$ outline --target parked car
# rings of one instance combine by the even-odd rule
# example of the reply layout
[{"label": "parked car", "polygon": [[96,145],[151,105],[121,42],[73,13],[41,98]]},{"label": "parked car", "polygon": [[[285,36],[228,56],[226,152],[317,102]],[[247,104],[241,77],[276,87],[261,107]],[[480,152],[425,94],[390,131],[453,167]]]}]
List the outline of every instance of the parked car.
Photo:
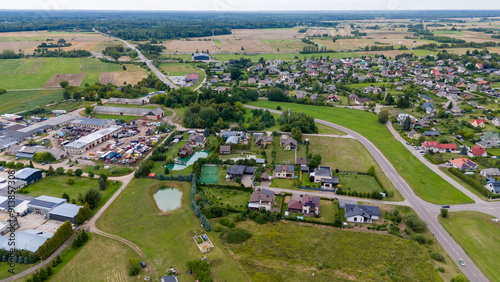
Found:
[{"label": "parked car", "polygon": [[446,209],[451,207],[448,205],[442,205],[441,207]]},{"label": "parked car", "polygon": [[410,145],[410,143],[408,142],[406,142],[406,145]]},{"label": "parked car", "polygon": [[143,260],[141,263],[142,268],[145,268],[146,266],[146,264]]},{"label": "parked car", "polygon": [[2,166],[0,166],[0,172],[4,170],[5,168]]},{"label": "parked car", "polygon": [[75,165],[71,164],[70,163],[69,167],[73,167]]}]

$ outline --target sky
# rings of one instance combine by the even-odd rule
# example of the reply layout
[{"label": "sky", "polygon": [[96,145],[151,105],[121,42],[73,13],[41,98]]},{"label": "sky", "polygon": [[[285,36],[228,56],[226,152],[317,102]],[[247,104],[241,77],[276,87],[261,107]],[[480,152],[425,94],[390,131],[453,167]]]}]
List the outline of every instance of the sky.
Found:
[{"label": "sky", "polygon": [[82,1],[74,0],[19,0],[15,1],[1,0],[0,9],[25,9],[48,10],[165,10],[172,10],[197,11],[201,10],[224,11],[285,10],[442,10],[471,10],[475,9],[490,10],[496,10],[500,9],[500,0],[478,0],[474,1],[470,0],[86,0]]}]

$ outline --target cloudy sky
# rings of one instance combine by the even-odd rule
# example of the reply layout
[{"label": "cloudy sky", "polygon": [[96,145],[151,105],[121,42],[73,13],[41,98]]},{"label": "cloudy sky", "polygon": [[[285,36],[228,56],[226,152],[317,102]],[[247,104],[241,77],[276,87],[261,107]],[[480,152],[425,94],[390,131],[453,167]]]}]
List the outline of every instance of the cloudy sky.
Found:
[{"label": "cloudy sky", "polygon": [[83,1],[73,0],[19,0],[15,1],[5,0],[1,0],[0,9],[30,9],[53,10],[79,10],[83,9],[88,10],[213,10],[217,11],[224,10],[234,11],[257,10],[423,10],[427,9],[432,10],[446,9],[459,10],[475,9],[490,10],[500,9],[500,1],[496,0],[478,0],[474,1],[468,0],[87,0]]}]

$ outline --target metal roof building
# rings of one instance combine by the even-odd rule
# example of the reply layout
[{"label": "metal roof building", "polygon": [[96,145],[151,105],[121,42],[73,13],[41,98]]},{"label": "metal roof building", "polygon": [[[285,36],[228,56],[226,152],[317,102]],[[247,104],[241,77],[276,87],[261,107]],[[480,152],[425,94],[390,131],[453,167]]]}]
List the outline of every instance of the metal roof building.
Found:
[{"label": "metal roof building", "polygon": [[115,98],[111,97],[108,101],[108,103],[113,104],[126,104],[141,105],[149,103],[149,96],[144,96],[146,97],[136,98],[138,99],[119,98]]},{"label": "metal roof building", "polygon": [[18,199],[13,200],[15,201],[10,200],[11,201],[9,204],[9,199],[5,197],[0,197],[0,210],[3,211],[9,211],[10,208],[13,208],[16,213],[21,214],[22,214],[28,210],[27,205],[29,201]]},{"label": "metal roof building", "polygon": [[116,107],[102,106],[96,106],[93,111],[98,114],[122,115],[131,116],[141,116],[147,119],[156,119],[154,120],[161,119],[164,115],[164,111],[159,107],[155,109],[139,108]]},{"label": "metal roof building", "polygon": [[32,159],[35,153],[42,152],[48,152],[52,154],[56,159],[57,160],[59,160],[65,156],[65,152],[63,150],[53,149],[46,148],[42,146],[28,146],[14,145],[9,148],[8,153],[12,155],[16,155],[16,157]]},{"label": "metal roof building", "polygon": [[45,216],[48,216],[49,212],[54,208],[67,202],[66,201],[65,199],[64,199],[48,196],[43,195],[34,199],[28,203],[28,210],[36,214],[41,214]]},{"label": "metal roof building", "polygon": [[64,222],[64,221],[68,220],[72,223],[74,224],[75,222],[75,218],[78,212],[82,206],[78,206],[73,204],[64,203],[60,205],[59,205],[52,209],[49,213],[50,219]]},{"label": "metal roof building", "polygon": [[109,126],[109,127],[98,130],[88,135],[82,137],[77,140],[70,143],[64,146],[64,150],[69,153],[76,154],[80,154],[91,148],[92,148],[111,138],[112,134],[122,129],[122,127],[113,126]]},{"label": "metal roof building", "polygon": [[110,119],[106,119],[88,118],[80,118],[70,121],[70,125],[79,127],[96,128],[103,128],[108,126],[114,124],[114,121]]},{"label": "metal roof building", "polygon": [[37,181],[42,178],[42,172],[40,169],[28,168],[24,168],[15,173],[15,179],[18,179],[26,182],[28,185],[33,183]]},{"label": "metal roof building", "polygon": [[[15,244],[16,249],[21,250],[27,250],[31,252],[36,252],[40,246],[44,244],[44,243],[55,234],[48,232],[43,232],[31,229],[24,231],[18,231],[14,232],[15,236]],[[13,247],[9,245],[9,237],[1,236],[0,239],[0,248],[2,249],[9,250]]]}]

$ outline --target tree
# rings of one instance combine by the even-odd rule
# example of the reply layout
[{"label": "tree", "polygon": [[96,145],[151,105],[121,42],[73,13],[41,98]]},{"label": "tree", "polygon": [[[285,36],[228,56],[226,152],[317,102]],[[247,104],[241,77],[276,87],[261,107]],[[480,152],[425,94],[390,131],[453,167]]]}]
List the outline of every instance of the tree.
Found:
[{"label": "tree", "polygon": [[446,218],[448,215],[448,210],[443,208],[441,210],[441,217]]},{"label": "tree", "polygon": [[99,202],[101,198],[101,193],[98,191],[94,189],[90,189],[86,194],[84,199],[86,203],[88,203],[90,208],[93,209],[96,207]]},{"label": "tree", "polygon": [[87,116],[91,114],[93,112],[94,108],[91,106],[86,106],[84,111]]},{"label": "tree", "polygon": [[231,79],[234,80],[239,80],[240,76],[241,78],[242,73],[240,69],[238,68],[233,68],[231,71]]},{"label": "tree", "polygon": [[62,198],[67,200],[68,203],[70,201],[70,197],[67,193],[63,193]]},{"label": "tree", "polygon": [[207,128],[205,128],[204,133],[204,137],[209,137],[210,133],[210,130]]},{"label": "tree", "polygon": [[65,90],[63,92],[63,98],[64,100],[68,100],[71,99],[71,93],[69,91]]},{"label": "tree", "polygon": [[164,170],[164,174],[167,175],[169,174],[169,170],[168,166],[165,166]]},{"label": "tree", "polygon": [[69,84],[69,82],[65,80],[66,81],[62,81],[59,83],[62,88],[66,88]]},{"label": "tree", "polygon": [[34,168],[34,166],[32,162],[32,160],[29,161],[29,166],[30,168]]},{"label": "tree", "polygon": [[38,273],[40,280],[43,281],[47,280],[48,277],[47,274],[46,270],[43,268],[41,268]]},{"label": "tree", "polygon": [[139,260],[137,258],[133,257],[129,259],[129,276],[135,276],[139,274],[141,269],[140,266]]},{"label": "tree", "polygon": [[408,117],[406,117],[403,122],[402,129],[405,131],[409,131],[411,127],[411,119]]},{"label": "tree", "polygon": [[48,275],[50,277],[51,276],[53,272],[51,267],[49,264],[46,268],[47,277]]},{"label": "tree", "polygon": [[74,173],[73,169],[69,169],[66,171],[66,175],[69,176],[73,176],[74,174]]},{"label": "tree", "polygon": [[291,132],[292,134],[292,138],[293,138],[298,141],[301,142],[303,137],[303,135],[301,129],[298,127],[294,127]]},{"label": "tree", "polygon": [[83,170],[81,169],[76,169],[74,172],[75,176],[79,177],[83,174]]},{"label": "tree", "polygon": [[238,177],[236,177],[235,180],[236,183],[240,184],[241,183],[241,179]]},{"label": "tree", "polygon": [[62,167],[58,167],[55,172],[56,172],[56,174],[60,175],[64,174],[64,168]]},{"label": "tree", "polygon": [[71,178],[69,178],[66,183],[69,185],[73,185],[74,184],[74,180]]},{"label": "tree", "polygon": [[94,171],[89,171],[88,175],[89,177],[89,178],[93,179],[95,175],[93,172]]},{"label": "tree", "polygon": [[100,177],[99,178],[98,180],[99,190],[105,190],[107,188],[106,181],[104,178]]},{"label": "tree", "polygon": [[79,209],[79,210],[75,218],[75,222],[76,224],[80,224],[90,217],[91,213],[91,211],[90,207],[88,203],[85,203],[83,207]]},{"label": "tree", "polygon": [[389,118],[389,114],[388,110],[383,110],[379,113],[378,118],[379,123],[384,124],[388,122]]},{"label": "tree", "polygon": [[50,177],[51,176],[55,174],[55,172],[54,168],[50,165],[47,173]]}]

